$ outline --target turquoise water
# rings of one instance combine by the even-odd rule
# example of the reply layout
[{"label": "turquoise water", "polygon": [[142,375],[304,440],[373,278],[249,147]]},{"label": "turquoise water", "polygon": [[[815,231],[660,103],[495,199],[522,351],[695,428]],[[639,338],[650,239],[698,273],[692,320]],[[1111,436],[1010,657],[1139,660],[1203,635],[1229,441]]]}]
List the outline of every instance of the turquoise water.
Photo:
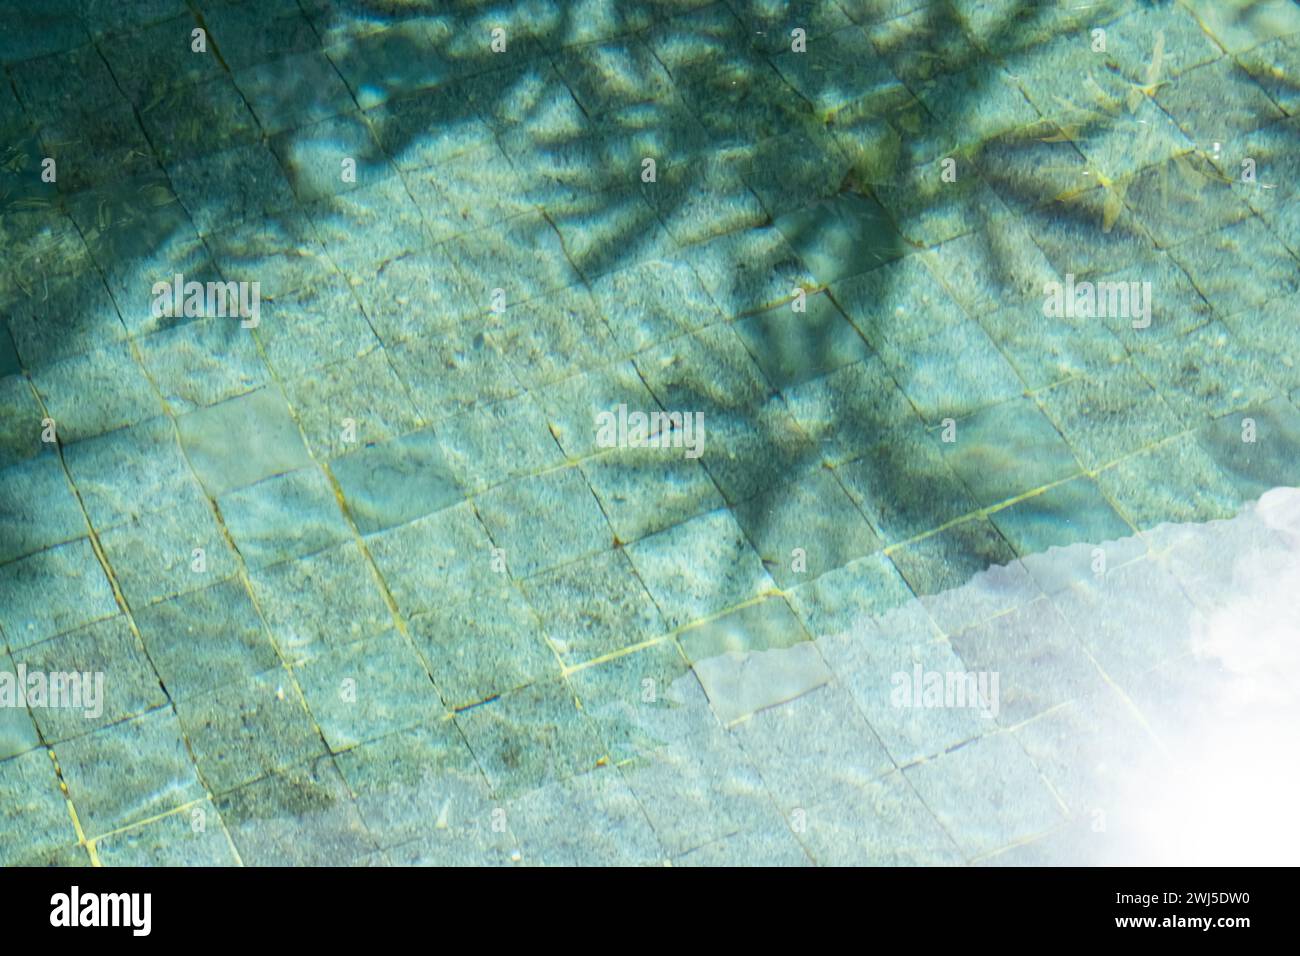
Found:
[{"label": "turquoise water", "polygon": [[1300,6],[1291,1],[658,0],[503,3],[360,0],[0,1],[0,863],[29,865],[936,864],[1263,862],[1294,849],[1273,758],[1297,701],[1283,678],[1295,666],[1300,466],[1300,119]]}]

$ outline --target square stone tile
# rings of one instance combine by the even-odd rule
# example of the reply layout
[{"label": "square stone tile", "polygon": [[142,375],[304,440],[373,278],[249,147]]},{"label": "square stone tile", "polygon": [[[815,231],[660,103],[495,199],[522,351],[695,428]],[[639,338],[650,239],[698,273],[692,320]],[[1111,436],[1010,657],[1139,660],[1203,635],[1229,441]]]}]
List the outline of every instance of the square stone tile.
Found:
[{"label": "square stone tile", "polygon": [[236,572],[236,560],[213,516],[210,504],[198,495],[168,510],[140,517],[102,534],[100,540],[109,564],[129,604],[135,609],[161,599],[190,591],[224,579]]},{"label": "square stone tile", "polygon": [[137,643],[125,618],[119,615],[89,625],[13,653],[15,662],[30,674],[79,674],[56,700],[52,679],[43,702],[28,698],[33,717],[45,740],[52,743],[68,740],[167,703],[167,698],[143,649]]},{"label": "square stone tile", "polygon": [[921,254],[932,273],[941,280],[947,292],[969,316],[982,316],[1014,304],[1031,303],[1041,308],[1045,282],[1060,281],[1053,268],[1035,242],[1032,231],[1021,218],[1013,217],[994,221],[984,228],[941,244],[936,248]]},{"label": "square stone tile", "polygon": [[907,256],[864,274],[850,277],[832,284],[829,290],[834,299],[874,349],[880,350],[891,344],[902,345],[920,342],[938,332],[961,323],[967,316],[943,287],[924,257]]},{"label": "square stone tile", "polygon": [[321,132],[301,129],[326,118],[356,110],[356,104],[334,65],[322,50],[309,50],[234,71],[233,80],[266,135],[274,135],[287,130],[296,130],[305,138],[313,138]]},{"label": "square stone tile", "polygon": [[949,834],[901,773],[895,773],[867,785],[853,799],[822,803],[806,810],[803,832],[797,834],[811,859],[821,866],[951,866],[963,863],[963,856]]},{"label": "square stone tile", "polygon": [[680,259],[652,259],[644,262],[604,274],[592,282],[591,288],[607,324],[625,350],[638,351],[686,332],[713,324],[722,319],[722,314],[690,264]]},{"label": "square stone tile", "polygon": [[[1009,73],[998,64],[987,62],[979,62],[970,68],[941,76],[918,86],[917,95],[936,120],[936,131],[942,131],[942,139],[953,146],[968,145],[1038,120],[1038,114],[1025,98]],[[969,116],[967,103],[980,102],[979,116]],[[934,156],[915,153],[917,161],[933,160]]]},{"label": "square stone tile", "polygon": [[448,864],[502,863],[512,849],[509,830],[495,830],[493,811],[498,808],[466,742],[452,721],[437,721],[368,742],[338,755],[334,760],[356,799],[356,804],[368,831],[382,848],[402,847],[418,840],[420,845],[398,855],[402,859],[418,850],[421,856]]},{"label": "square stone tile", "polygon": [[117,724],[60,745],[58,752],[60,768],[88,838],[172,810],[201,797],[203,792],[183,739],[181,725],[169,708],[162,707],[124,723]]},{"label": "square stone tile", "polygon": [[68,447],[64,453],[64,460],[91,522],[101,532],[143,515],[164,510],[173,505],[199,496],[201,491],[180,448],[174,423],[169,417],[157,417]]},{"label": "square stone tile", "polygon": [[459,713],[455,719],[496,794],[509,797],[548,783],[573,777],[593,769],[603,754],[603,748],[588,719],[577,706],[572,691],[564,680],[552,680],[531,685]]},{"label": "square stone tile", "polygon": [[990,514],[989,518],[1020,557],[1021,563],[1044,591],[1050,593],[1097,573],[1096,568],[1116,565],[1145,553],[1146,545],[1106,498],[1097,483],[1081,475]]},{"label": "square stone tile", "polygon": [[1142,723],[1131,705],[1112,689],[1106,689],[1053,710],[1017,729],[1014,736],[1074,814],[1115,806],[1135,776],[1151,772],[1164,763],[1155,739]]},{"label": "square stone tile", "polygon": [[1037,399],[1085,468],[1094,469],[1175,434],[1182,429],[1177,419],[1133,365],[1125,363],[1093,376],[1070,380],[1038,394]]},{"label": "square stone tile", "polygon": [[474,112],[465,108],[463,87],[454,83],[392,99],[366,111],[381,146],[396,166],[403,171],[436,166],[439,162],[488,147],[492,138],[491,128]]},{"label": "square stone tile", "polygon": [[968,858],[977,856],[1051,829],[1065,816],[1031,761],[1011,735],[1003,733],[981,738],[953,751],[903,771],[906,778]]},{"label": "square stone tile", "polygon": [[327,650],[296,666],[293,670],[314,719],[331,751],[338,752],[363,742],[437,719],[443,712],[443,706],[424,666],[407,641],[394,630],[377,637]]},{"label": "square stone tile", "polygon": [[987,518],[976,516],[955,524],[933,535],[910,544],[890,555],[900,572],[945,633],[949,634],[1039,596],[1038,588],[1009,545]]},{"label": "square stone tile", "polygon": [[372,536],[366,541],[369,551],[398,607],[406,613],[427,610],[440,604],[440,591],[449,583],[475,584],[499,575],[504,577],[510,568],[506,556],[495,554],[493,543],[470,502],[464,502]]},{"label": "square stone tile", "polygon": [[[1240,185],[1227,180],[1209,161],[1194,153],[1175,156],[1169,160],[1149,166],[1127,183],[1123,198],[1143,228],[1161,248],[1169,248],[1195,236],[1225,227],[1248,217],[1251,213],[1239,190]],[[1200,215],[1191,215],[1189,205],[1201,208]],[[1123,224],[1125,216],[1121,215],[1119,222]]]},{"label": "square stone tile", "polygon": [[1223,416],[1198,432],[1198,440],[1236,492],[1242,502],[1248,501],[1274,488],[1294,485],[1297,456],[1300,452],[1300,414],[1289,403],[1277,398],[1266,402],[1253,403],[1236,413]]},{"label": "square stone tile", "polygon": [[371,855],[376,848],[359,815],[351,794],[331,760],[325,757],[298,764],[219,797],[215,803],[244,865],[351,866]]},{"label": "square stone tile", "polygon": [[848,124],[837,116],[834,127],[823,129],[813,126],[799,132],[780,135],[755,144],[741,156],[737,156],[736,167],[745,182],[758,198],[769,216],[775,218],[832,197],[853,171],[856,154],[841,146],[832,133],[840,133]]},{"label": "square stone tile", "polygon": [[205,243],[224,278],[232,281],[257,282],[260,294],[268,299],[290,292],[321,285],[335,269],[309,216],[297,208],[284,210],[254,221],[231,225],[217,234],[205,237]]},{"label": "square stone tile", "polygon": [[[938,638],[935,626],[918,602],[910,602],[875,618],[862,617],[843,631],[818,637],[817,647],[835,675],[837,685],[845,689],[897,766],[904,766],[989,732],[995,725],[976,684],[974,697],[965,694],[971,689],[968,669],[947,641]],[[925,697],[926,682],[940,682],[944,692],[952,680],[953,696]]]},{"label": "square stone tile", "polygon": [[1271,381],[1276,355],[1255,348],[1230,332],[1223,322],[1214,321],[1170,342],[1166,348],[1153,347],[1134,352],[1133,362],[1155,386],[1167,404],[1186,426],[1195,427],[1213,419],[1268,399],[1277,390]]},{"label": "square stone tile", "polygon": [[34,375],[33,381],[49,414],[54,419],[61,442],[73,442],[155,416],[162,410],[156,393],[127,347],[112,346],[49,365]]},{"label": "square stone tile", "polygon": [[343,360],[353,360],[379,346],[380,342],[351,289],[338,275],[328,275],[316,282],[266,301],[255,334],[265,353],[268,365],[283,378],[298,377],[309,371]]},{"label": "square stone tile", "polygon": [[39,439],[42,414],[40,405],[27,380],[17,373],[19,365],[7,334],[0,334],[0,408],[4,416],[4,425],[0,427],[0,469],[24,461],[38,454],[43,444]]},{"label": "square stone tile", "polygon": [[1197,441],[1194,433],[1186,433],[1132,455],[1099,472],[1096,481],[1127,519],[1140,531],[1149,532],[1165,523],[1202,522],[1231,517],[1235,512],[1240,499],[1227,477]]},{"label": "square stone tile", "polygon": [[[287,671],[278,668],[176,704],[176,711],[195,758],[198,770],[211,793],[221,794],[325,753],[325,745]],[[232,822],[221,809],[228,824]]]},{"label": "square stone tile", "polygon": [[50,854],[77,839],[67,807],[66,797],[62,794],[54,764],[43,747],[0,762],[0,792],[4,799],[0,801],[0,832],[5,836],[0,842],[0,859],[7,865],[20,865],[44,854]]},{"label": "square stone tile", "polygon": [[622,549],[611,549],[535,576],[522,583],[521,588],[545,628],[551,644],[567,666],[573,666],[659,636],[666,628],[659,612]]},{"label": "square stone tile", "polygon": [[1220,316],[1226,316],[1263,303],[1269,299],[1290,295],[1300,290],[1300,280],[1296,268],[1296,260],[1276,236],[1271,233],[1259,218],[1250,218],[1215,233],[1189,240],[1169,251],[1171,258],[1187,272],[1196,287]]},{"label": "square stone tile", "polygon": [[783,216],[774,223],[821,285],[846,277],[869,271],[903,256],[907,251],[904,242],[884,209],[873,199],[853,193],[846,192],[800,211]]},{"label": "square stone tile", "polygon": [[830,680],[830,671],[787,604],[781,598],[769,598],[683,631],[679,639],[720,721],[726,725],[755,712],[794,698]]},{"label": "square stone tile", "polygon": [[422,337],[396,343],[389,351],[393,366],[422,414],[429,421],[438,422],[459,414],[516,397],[523,391],[501,345],[497,340],[497,323],[487,319],[467,319],[445,333],[434,337]]},{"label": "square stone tile", "polygon": [[639,411],[648,415],[660,409],[631,362],[627,361],[613,364],[558,381],[539,391],[538,398],[546,412],[552,433],[570,461],[598,453],[602,446],[598,443],[601,415],[605,413],[618,414],[618,407],[624,404],[628,413]]},{"label": "square stone tile", "polygon": [[1134,260],[1150,255],[1154,250],[1153,241],[1144,229],[1141,193],[1135,194],[1133,203],[1136,213],[1122,206],[1115,212],[1115,201],[1128,198],[1124,187],[1111,184],[1075,192],[1031,210],[1023,219],[1049,262],[1060,276],[1073,275],[1080,279],[1118,270]]},{"label": "square stone tile", "polygon": [[[625,550],[670,627],[675,628],[749,599],[773,586],[758,556],[745,539],[743,533],[729,512],[718,510],[692,519],[667,530],[642,539]],[[682,574],[682,561],[685,554],[691,554],[692,574]]]},{"label": "square stone tile", "polygon": [[[953,156],[947,156],[901,171],[872,187],[904,239],[916,246],[931,246],[974,231],[1011,213],[996,191],[986,183],[965,152]],[[955,182],[945,176],[945,162],[948,158],[957,163]]]},{"label": "square stone tile", "polygon": [[368,534],[401,524],[459,502],[462,496],[437,438],[432,431],[425,430],[362,449],[332,462],[330,468],[342,491],[348,510],[361,533]]},{"label": "square stone tile", "polygon": [[85,517],[69,484],[58,456],[49,451],[4,469],[0,489],[0,560],[7,561],[74,538],[86,533]]},{"label": "square stone tile", "polygon": [[1129,80],[1144,83],[1153,63],[1158,31],[1165,35],[1160,75],[1169,78],[1175,78],[1190,69],[1218,58],[1222,53],[1210,36],[1184,8],[1163,8],[1135,9],[1120,17],[1107,32],[1107,56]]},{"label": "square stone tile", "polygon": [[673,81],[648,47],[636,37],[587,46],[571,48],[556,58],[556,67],[586,115],[595,117],[615,107],[659,98],[669,94]]},{"label": "square stone tile", "polygon": [[643,447],[613,449],[583,460],[580,465],[619,541],[625,544],[670,527],[696,515],[722,507],[724,502],[708,474],[696,459],[665,455],[662,449]]},{"label": "square stone tile", "polygon": [[215,318],[191,322],[138,339],[144,363],[163,398],[177,415],[246,393],[265,384],[271,378],[251,334],[232,318]]},{"label": "square stone tile", "polygon": [[249,221],[293,206],[295,202],[291,187],[274,155],[267,146],[259,143],[235,146],[226,150],[177,161],[168,167],[170,179],[177,194],[201,235],[219,231],[229,222]]},{"label": "square stone tile", "polygon": [[786,814],[818,804],[837,801],[852,802],[875,779],[894,769],[893,762],[846,692],[835,684],[827,684],[783,704],[760,711],[733,730],[745,752],[757,767],[774,799]]},{"label": "square stone tile", "polygon": [[117,613],[118,609],[111,586],[89,540],[82,538],[0,566],[0,619],[11,650],[17,650],[91,622]]},{"label": "square stone tile", "polygon": [[[396,171],[375,140],[362,113],[353,109],[340,115],[274,137],[270,143],[300,201],[306,203],[324,200],[388,178],[396,178]],[[338,104],[349,108],[352,102],[347,98]],[[319,88],[312,91],[315,97],[323,96]]]},{"label": "square stone tile", "polygon": [[[27,707],[7,706],[0,710],[0,760],[5,760],[40,747],[41,743],[36,725]],[[17,665],[7,651],[0,653],[0,673],[6,674],[6,701],[14,686],[11,682],[17,677]]]},{"label": "square stone tile", "polygon": [[726,500],[734,504],[756,496],[781,482],[811,474],[822,465],[819,449],[801,430],[782,399],[774,396],[753,409],[723,409],[704,413],[707,429],[697,429],[703,451],[701,460]]},{"label": "square stone tile", "polygon": [[[200,83],[157,89],[137,106],[142,127],[162,163],[179,162],[210,150],[212,142],[227,144],[247,144],[256,140],[260,134],[257,121],[240,91],[228,76],[216,74]],[[192,60],[208,60],[209,56],[194,54]],[[141,73],[151,72],[150,67],[141,67]],[[189,53],[189,41],[184,46]]]},{"label": "square stone tile", "polygon": [[433,47],[431,35],[425,24],[415,18],[342,44],[332,45],[326,51],[348,84],[359,104],[365,109],[380,105],[390,97],[436,86],[450,78],[449,64]]},{"label": "square stone tile", "polygon": [[1150,311],[1150,325],[1145,325],[1146,317],[1106,316],[1102,320],[1131,353],[1155,346],[1151,340],[1172,340],[1209,322],[1214,318],[1214,310],[1181,267],[1165,252],[1150,256],[1145,256],[1101,278],[1097,281],[1151,282]]},{"label": "square stone tile", "polygon": [[1300,16],[1290,4],[1279,3],[1275,0],[1264,0],[1264,3],[1246,4],[1233,0],[1225,4],[1215,4],[1205,0],[1190,0],[1188,7],[1207,33],[1230,53],[1238,53],[1279,36],[1286,36],[1300,32]]},{"label": "square stone tile", "polygon": [[852,499],[868,517],[876,530],[890,545],[903,542],[977,510],[978,506],[966,486],[951,470],[932,437],[916,428],[892,432],[869,448],[862,457],[835,469],[836,474]]},{"label": "square stone tile", "polygon": [[361,445],[378,444],[417,429],[424,423],[411,396],[390,363],[390,353],[385,349],[376,349],[355,360],[336,363],[285,384],[286,399],[294,410],[309,447],[318,459],[333,459],[352,451]]},{"label": "square stone tile", "polygon": [[980,325],[972,321],[965,321],[922,341],[905,346],[888,345],[881,354],[886,366],[927,424],[939,424],[945,418],[960,418],[986,407],[1014,397],[1024,392],[1024,385]]},{"label": "square stone tile", "polygon": [[731,318],[759,311],[792,299],[797,289],[812,290],[820,284],[783,235],[775,226],[733,232],[690,247],[681,253],[681,258],[693,267],[705,289],[724,316]]},{"label": "square stone tile", "polygon": [[[500,485],[477,498],[476,508],[495,544],[504,550],[506,559],[514,574],[526,578],[605,549],[614,539],[596,500],[579,469],[570,467]],[[564,528],[562,536],[553,532],[558,528]]]},{"label": "square stone tile", "polygon": [[867,623],[899,607],[916,603],[912,591],[884,551],[878,551],[791,589],[785,596],[808,632],[815,640],[849,630],[861,623]]},{"label": "square stone tile", "polygon": [[[1109,369],[1127,358],[1124,341],[1141,339],[1150,329],[1133,330],[1129,319],[1118,320],[1113,324],[1122,326],[1113,332],[1098,319],[1043,319],[1041,302],[1010,306],[980,318],[980,323],[1028,389],[1038,390],[1075,377],[1091,374],[1105,374]],[[1201,299],[1200,305],[1208,312],[1208,308]],[[1118,276],[1114,281],[1126,281]]]},{"label": "square stone tile", "polygon": [[295,5],[284,0],[272,0],[254,11],[245,4],[228,4],[208,11],[207,20],[213,37],[222,49],[232,48],[226,59],[230,69],[239,69],[286,53],[319,47],[319,41],[313,28]]},{"label": "square stone tile", "polygon": [[496,141],[489,139],[476,148],[442,160],[434,165],[407,170],[402,177],[412,197],[421,211],[435,242],[499,226],[511,219],[531,212],[534,205],[521,190],[523,182],[520,172]]},{"label": "square stone tile", "polygon": [[834,466],[862,457],[887,438],[896,434],[921,432],[922,423],[915,410],[879,358],[874,356],[786,390],[784,396],[786,405],[804,433],[818,446],[824,463]]},{"label": "square stone tile", "polygon": [[[675,263],[680,249],[641,190],[638,178],[641,160],[652,157],[659,149],[653,125],[635,129],[633,139],[601,139],[595,146],[569,145],[558,158],[550,151],[539,154],[548,165],[539,173],[524,172],[528,182],[538,181],[537,196],[560,235],[568,258],[590,284],[615,271],[633,271],[648,263]],[[626,158],[609,155],[615,151],[629,154]],[[637,139],[650,141],[637,150]],[[620,318],[617,314],[606,314],[610,321]],[[625,320],[634,322],[638,316],[631,314]],[[691,320],[680,315],[671,321]],[[610,135],[622,137],[621,130]]]},{"label": "square stone tile", "polygon": [[772,394],[772,388],[732,325],[718,324],[690,335],[676,338],[636,355],[635,360],[638,371],[661,405],[667,410],[744,412],[756,409]]},{"label": "square stone tile", "polygon": [[[222,65],[212,54],[195,54],[191,48],[191,32],[195,27],[192,14],[181,5],[175,5],[177,16],[148,24],[135,23],[132,29],[116,31],[111,41],[98,46],[121,88],[138,107],[148,104],[172,89],[190,87],[222,75]],[[121,15],[130,11],[118,10],[108,15]]]},{"label": "square stone tile", "polygon": [[1108,570],[1100,579],[1082,582],[1051,597],[1079,641],[1105,673],[1123,686],[1133,684],[1144,674],[1163,661],[1187,654],[1191,647],[1191,624],[1194,608],[1176,578],[1157,561],[1147,558]]},{"label": "square stone tile", "polygon": [[412,616],[408,623],[415,646],[421,653],[446,705],[455,708],[465,708],[560,674],[560,661],[544,637],[544,628],[516,585],[492,574],[477,582],[451,581],[438,592],[435,606]]},{"label": "square stone tile", "polygon": [[372,571],[357,544],[348,542],[308,557],[284,562],[251,572],[250,579],[253,592],[280,652],[291,662],[321,653],[324,648],[343,646],[382,632],[392,625],[392,618]]},{"label": "square stone tile", "polygon": [[223,520],[247,567],[256,569],[292,558],[316,553],[351,538],[352,534],[343,516],[329,480],[316,468],[309,467],[270,478],[222,496],[217,500]]},{"label": "square stone tile", "polygon": [[620,350],[597,310],[596,301],[583,286],[574,286],[511,307],[504,318],[502,327],[489,335],[505,357],[519,383],[525,388],[535,389],[569,376],[577,369],[597,367],[617,358]]},{"label": "square stone tile", "polygon": [[1287,114],[1293,116],[1300,112],[1300,90],[1287,78],[1288,64],[1294,63],[1297,55],[1297,36],[1293,34],[1287,37],[1281,37],[1253,48],[1237,55],[1237,60],[1250,75]]},{"label": "square stone tile", "polygon": [[1082,469],[1058,431],[1031,399],[1021,398],[984,409],[957,423],[954,442],[939,441],[939,446],[952,470],[962,479],[980,505],[989,506],[1070,477]]},{"label": "square stone tile", "polygon": [[662,170],[657,170],[656,181],[641,185],[645,200],[658,214],[667,232],[679,246],[688,246],[721,235],[762,225],[768,216],[759,200],[744,182],[734,164],[725,157],[720,158],[707,156],[687,162],[665,163]]},{"label": "square stone tile", "polygon": [[664,849],[673,857],[729,835],[747,830],[773,830],[786,826],[764,787],[760,775],[734,741],[723,730],[711,729],[666,747],[620,768],[628,785],[640,801]]},{"label": "square stone tile", "polygon": [[208,800],[199,805],[181,810],[108,835],[96,841],[96,853],[102,864],[110,867],[137,866],[235,866],[238,860],[221,825],[215,808]]},{"label": "square stone tile", "polygon": [[880,546],[880,539],[830,470],[822,469],[792,484],[775,486],[733,509],[734,515],[762,560],[767,571],[780,587],[792,587],[867,555]]},{"label": "square stone tile", "polygon": [[802,303],[803,311],[796,311],[792,303],[737,322],[735,327],[769,382],[777,389],[785,390],[869,357],[870,348],[827,295],[815,295]]},{"label": "square stone tile", "polygon": [[458,257],[455,261],[473,292],[475,301],[486,307],[490,304],[494,289],[503,288],[507,307],[577,284],[581,279],[566,256],[560,237],[551,224],[538,214],[530,213],[517,216],[498,225],[467,234],[456,241]]},{"label": "square stone tile", "polygon": [[[953,636],[951,643],[971,673],[989,675],[990,693],[989,707],[1002,726],[1014,726],[1068,701],[1091,695],[1105,688],[1104,677],[1076,640],[1058,609],[1044,597]],[[992,692],[992,674],[998,675],[997,691]]]},{"label": "square stone tile", "polygon": [[180,417],[177,421],[182,446],[197,475],[210,495],[220,495],[268,477],[306,466],[309,461],[301,436],[278,387],[272,385]]},{"label": "square stone tile", "polygon": [[563,463],[564,455],[549,429],[544,411],[530,392],[470,411],[439,423],[436,430],[447,460],[457,481],[467,492],[478,493],[507,481],[539,472]]},{"label": "square stone tile", "polygon": [[186,699],[271,669],[279,663],[274,647],[247,590],[239,580],[232,579],[135,611],[134,618],[150,660],[157,669],[158,676],[171,699]]},{"label": "square stone tile", "polygon": [[512,802],[508,810],[512,829],[518,836],[522,860],[525,865],[552,866],[619,866],[650,865],[663,861],[664,852],[639,803],[617,770],[611,767],[602,767],[585,774],[541,787]]},{"label": "square stone tile", "polygon": [[[788,43],[784,51],[772,57],[773,64],[792,88],[811,103],[818,116],[832,115],[849,107],[859,111],[869,110],[879,102],[888,102],[900,95],[903,87],[888,64],[876,55],[876,48],[863,30],[853,26],[806,39],[806,48],[798,53]],[[870,63],[869,67],[855,71],[851,77],[846,76],[846,65]],[[790,28],[786,28],[783,32],[790,39]]]},{"label": "square stone tile", "polygon": [[614,761],[619,763],[639,754],[652,753],[667,744],[719,726],[696,675],[674,641],[663,641],[574,671],[568,679]]}]

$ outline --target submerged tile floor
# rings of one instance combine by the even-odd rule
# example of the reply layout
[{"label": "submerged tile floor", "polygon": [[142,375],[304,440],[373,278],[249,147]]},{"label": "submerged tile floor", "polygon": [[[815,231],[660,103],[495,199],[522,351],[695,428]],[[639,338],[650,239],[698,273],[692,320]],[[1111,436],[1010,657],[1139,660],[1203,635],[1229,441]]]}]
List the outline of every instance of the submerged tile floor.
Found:
[{"label": "submerged tile floor", "polygon": [[[1232,819],[1284,814],[1254,764],[1267,722],[1240,723],[1242,685],[1259,715],[1294,717],[1294,690],[1254,679],[1300,626],[1283,601],[1300,577],[1295,502],[1273,488],[1300,485],[1300,116],[1300,7],[1290,0],[1073,3],[953,0],[632,0],[568,3],[162,0],[145,4],[0,0],[0,242],[0,673],[103,672],[101,713],[0,706],[0,864],[899,864],[1148,862],[1179,859],[1178,824],[1209,811],[1151,797],[1207,789],[1193,744],[1213,741],[1256,793]],[[600,446],[594,416],[617,407],[703,414],[702,451]],[[256,327],[227,316],[159,316],[153,283],[184,279],[259,283]],[[1150,314],[1046,315],[1044,283],[1150,282]],[[998,675],[975,706],[899,707],[895,674]],[[1217,812],[1225,860],[1251,843]]]}]

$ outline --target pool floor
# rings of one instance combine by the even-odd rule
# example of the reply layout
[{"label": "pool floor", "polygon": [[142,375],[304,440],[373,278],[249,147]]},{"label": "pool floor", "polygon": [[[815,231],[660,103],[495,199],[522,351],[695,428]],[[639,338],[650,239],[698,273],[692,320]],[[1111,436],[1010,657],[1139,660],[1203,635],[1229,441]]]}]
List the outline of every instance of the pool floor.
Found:
[{"label": "pool floor", "polygon": [[[336,0],[56,0],[38,5],[0,0],[0,865],[971,865],[1279,862],[1300,847],[1284,798],[1297,781],[1277,760],[1300,710],[1287,678],[1300,661],[1300,120],[1300,6],[1293,1],[587,0],[510,3]],[[56,704],[56,675],[76,674],[80,698]]]}]

